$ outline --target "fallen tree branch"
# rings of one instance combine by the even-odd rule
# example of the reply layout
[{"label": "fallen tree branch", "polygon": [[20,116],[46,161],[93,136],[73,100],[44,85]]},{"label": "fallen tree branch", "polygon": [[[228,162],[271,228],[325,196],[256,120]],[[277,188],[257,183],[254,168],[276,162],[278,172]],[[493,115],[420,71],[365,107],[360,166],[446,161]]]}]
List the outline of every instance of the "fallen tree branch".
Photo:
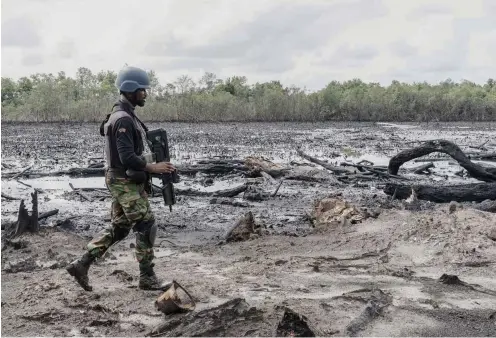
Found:
[{"label": "fallen tree branch", "polygon": [[424,185],[406,185],[394,183],[386,183],[383,191],[388,195],[396,194],[396,199],[407,199],[411,194],[413,188],[419,200],[426,200],[439,203],[445,203],[453,201],[461,202],[472,201],[481,202],[485,200],[492,200],[496,199],[496,182],[494,183],[478,183],[455,185],[436,186]]},{"label": "fallen tree branch", "polygon": [[271,197],[275,197],[277,194],[280,188],[283,183],[283,180],[281,180],[274,192],[271,196]]},{"label": "fallen tree branch", "polygon": [[425,142],[422,146],[411,149],[404,150],[396,155],[390,160],[388,168],[388,173],[395,175],[398,173],[400,166],[409,161],[416,158],[427,155],[434,152],[441,152],[449,155],[459,163],[469,174],[471,176],[482,181],[489,182],[496,182],[496,168],[485,168],[470,161],[470,160],[456,144],[446,140],[433,140]]},{"label": "fallen tree branch", "polygon": [[17,182],[27,187],[32,188],[32,186],[23,182],[18,179],[16,179],[16,183]]},{"label": "fallen tree branch", "polygon": [[347,174],[351,173],[351,171],[346,169],[331,165],[323,161],[304,153],[301,149],[297,149],[297,154],[303,158],[313,163],[315,163],[332,172],[335,174]]},{"label": "fallen tree branch", "polygon": [[351,336],[357,336],[359,332],[365,329],[369,323],[382,314],[385,308],[387,308],[391,303],[391,297],[380,289],[377,289],[372,295],[371,299],[368,301],[366,306],[363,310],[358,317],[354,318],[347,326],[346,329],[347,333]]},{"label": "fallen tree branch", "polygon": [[41,220],[57,214],[58,214],[59,210],[60,209],[55,209],[41,214],[38,216],[38,220]]},{"label": "fallen tree branch", "polygon": [[20,172],[11,177],[10,179],[14,179],[22,175],[33,167],[34,166],[28,166],[30,167],[26,168]]},{"label": "fallen tree branch", "polygon": [[92,202],[92,199],[88,196],[78,189],[75,189],[73,185],[71,184],[73,183],[69,183],[69,185],[73,191],[74,191],[78,194],[85,199],[90,202]]},{"label": "fallen tree branch", "polygon": [[9,200],[20,200],[21,198],[11,196],[6,194],[2,192],[1,195],[1,197],[3,197]]}]

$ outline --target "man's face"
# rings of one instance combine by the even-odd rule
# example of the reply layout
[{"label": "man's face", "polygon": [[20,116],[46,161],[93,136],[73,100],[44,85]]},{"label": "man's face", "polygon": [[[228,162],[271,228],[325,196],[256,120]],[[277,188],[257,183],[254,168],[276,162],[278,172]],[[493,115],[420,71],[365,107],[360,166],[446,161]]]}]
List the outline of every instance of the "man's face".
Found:
[{"label": "man's face", "polygon": [[138,89],[136,92],[135,97],[136,105],[142,107],[144,106],[146,101],[147,93],[145,89]]}]

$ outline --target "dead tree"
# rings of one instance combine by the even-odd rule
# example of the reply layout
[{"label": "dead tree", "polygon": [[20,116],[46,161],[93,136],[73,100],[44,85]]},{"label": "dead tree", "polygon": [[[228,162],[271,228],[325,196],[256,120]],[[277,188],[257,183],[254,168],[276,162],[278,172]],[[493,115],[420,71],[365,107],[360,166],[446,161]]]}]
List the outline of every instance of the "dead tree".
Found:
[{"label": "dead tree", "polygon": [[434,152],[439,152],[447,154],[457,161],[464,169],[466,169],[470,176],[485,182],[496,182],[496,168],[486,168],[472,162],[470,160],[456,144],[446,140],[431,140],[416,148],[404,150],[396,155],[390,160],[388,168],[389,174],[396,175],[398,173],[400,166],[409,161],[416,158],[427,155]]},{"label": "dead tree", "polygon": [[384,189],[385,193],[399,199],[406,199],[415,191],[418,199],[444,203],[452,201],[456,201],[460,202],[471,201],[481,202],[485,200],[496,200],[496,168],[486,168],[472,162],[470,160],[457,145],[449,141],[443,140],[434,140],[425,142],[422,146],[411,149],[404,150],[392,158],[389,163],[388,170],[390,174],[396,175],[401,165],[410,160],[435,152],[439,152],[447,154],[457,161],[472,177],[488,183],[479,183],[455,185],[436,186],[422,185],[407,185],[392,183],[387,183]]},{"label": "dead tree", "polygon": [[39,217],[38,212],[38,193],[36,189],[31,195],[32,199],[32,211],[30,215],[27,210],[24,203],[24,199],[22,199],[19,208],[18,218],[17,222],[13,223],[6,233],[6,237],[10,239],[17,237],[26,232],[34,233],[39,232],[39,225],[38,221]]}]

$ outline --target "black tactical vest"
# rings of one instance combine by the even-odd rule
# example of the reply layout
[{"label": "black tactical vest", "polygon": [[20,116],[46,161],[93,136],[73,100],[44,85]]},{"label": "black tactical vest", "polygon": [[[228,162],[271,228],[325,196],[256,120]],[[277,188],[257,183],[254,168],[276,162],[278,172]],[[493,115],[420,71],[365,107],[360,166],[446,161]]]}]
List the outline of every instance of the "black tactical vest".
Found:
[{"label": "black tactical vest", "polygon": [[115,135],[114,125],[117,120],[123,118],[127,118],[132,121],[134,128],[133,132],[134,148],[136,155],[140,156],[143,152],[144,148],[143,143],[143,139],[137,124],[139,122],[147,132],[147,128],[138,120],[133,112],[127,104],[119,100],[112,108],[112,113],[107,115],[106,119],[102,123],[100,127],[100,134],[105,137],[105,154],[108,168],[121,168],[125,169],[119,158],[117,150]]}]

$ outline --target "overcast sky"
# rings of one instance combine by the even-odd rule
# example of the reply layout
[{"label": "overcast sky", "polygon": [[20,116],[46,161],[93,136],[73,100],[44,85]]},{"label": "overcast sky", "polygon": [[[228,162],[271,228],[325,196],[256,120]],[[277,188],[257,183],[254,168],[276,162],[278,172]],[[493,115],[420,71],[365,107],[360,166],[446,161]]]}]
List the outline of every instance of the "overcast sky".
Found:
[{"label": "overcast sky", "polygon": [[222,78],[234,75],[246,75],[250,82],[279,80],[286,85],[294,84],[317,90],[333,80],[345,80],[357,77],[363,80],[389,84],[391,80],[439,82],[447,78],[484,82],[490,77],[496,78],[496,0],[193,0],[1,0],[2,75],[16,78],[38,72],[55,73],[62,70],[73,76],[78,67],[84,66],[96,72],[103,69],[118,71],[125,63],[157,71],[161,83],[173,82],[180,75],[187,74],[196,79],[205,71],[213,72]]}]

